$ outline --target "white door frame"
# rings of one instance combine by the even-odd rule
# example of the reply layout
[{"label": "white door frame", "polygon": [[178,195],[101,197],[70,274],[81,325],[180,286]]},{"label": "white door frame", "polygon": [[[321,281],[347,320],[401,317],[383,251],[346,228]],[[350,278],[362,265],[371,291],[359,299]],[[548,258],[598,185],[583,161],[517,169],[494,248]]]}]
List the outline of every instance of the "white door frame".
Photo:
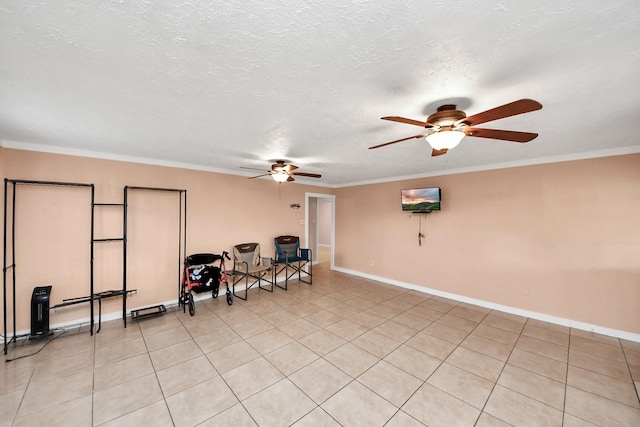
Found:
[{"label": "white door frame", "polygon": [[[331,246],[330,267],[333,271],[334,267],[335,237],[335,195],[330,194],[318,193],[305,193],[305,241],[308,245],[309,239],[309,228],[310,224],[309,217],[309,199],[312,198],[323,199],[326,201],[330,201],[331,205],[331,228],[330,232],[331,236]],[[317,228],[317,220],[315,225]]]}]

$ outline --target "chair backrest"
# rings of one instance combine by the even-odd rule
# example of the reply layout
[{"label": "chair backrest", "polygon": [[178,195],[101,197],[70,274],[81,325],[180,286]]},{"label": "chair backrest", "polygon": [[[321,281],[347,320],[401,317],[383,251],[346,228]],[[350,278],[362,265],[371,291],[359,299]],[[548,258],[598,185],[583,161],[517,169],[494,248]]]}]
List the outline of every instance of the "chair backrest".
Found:
[{"label": "chair backrest", "polygon": [[260,264],[260,245],[257,243],[242,243],[234,246],[233,253],[234,257],[234,261],[239,262],[246,262],[249,267],[254,267]]},{"label": "chair backrest", "polygon": [[284,235],[275,238],[276,256],[278,262],[284,262],[288,259],[298,256],[298,250],[300,241],[298,236]]}]

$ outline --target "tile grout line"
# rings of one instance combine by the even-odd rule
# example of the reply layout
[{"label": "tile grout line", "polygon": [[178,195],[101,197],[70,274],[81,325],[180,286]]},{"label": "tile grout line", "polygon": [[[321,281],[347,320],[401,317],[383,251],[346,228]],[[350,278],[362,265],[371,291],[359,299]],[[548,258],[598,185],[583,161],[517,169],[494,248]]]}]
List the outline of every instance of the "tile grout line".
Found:
[{"label": "tile grout line", "polygon": [[[353,378],[347,383],[342,387],[337,390],[329,396],[321,403],[319,404],[313,400],[313,398],[307,394],[304,390],[300,389],[295,382],[291,381],[288,377],[301,370],[318,360],[321,359],[332,366],[344,373],[348,376],[351,377],[351,375],[345,372],[337,366],[330,361],[324,358],[326,355],[344,346],[348,343],[350,343],[355,339],[374,329],[370,328],[365,332],[363,332],[350,340],[345,340],[345,342],[336,348],[323,355],[319,355],[314,351],[298,341],[300,340],[291,336],[291,338],[309,350],[316,354],[320,358],[300,368],[293,373],[289,375],[285,375],[285,379],[289,381],[299,390],[312,401],[316,404],[316,408],[308,412],[310,413],[317,408],[319,408],[322,410],[333,419],[336,420],[333,416],[325,411],[324,410],[321,405],[330,399],[342,390],[344,389],[354,382],[357,382],[362,385],[368,389],[370,389],[365,385],[361,383],[355,378]],[[327,326],[319,328],[321,330],[325,330],[326,332],[336,336],[342,339],[345,339],[337,335],[330,331],[326,330],[327,327],[339,322],[350,318],[358,314],[367,310],[361,308],[350,305],[350,307],[353,307],[359,310],[358,312],[337,322],[335,322]],[[299,319],[304,319],[306,316],[299,316],[298,315]],[[377,363],[383,359],[378,358],[378,356],[371,354],[380,360]],[[399,408],[394,414],[394,415],[401,409]],[[375,391],[371,390],[374,393],[379,396]],[[410,309],[408,309],[402,312],[404,313]],[[305,335],[306,336],[311,335],[312,333]],[[368,352],[367,350],[363,349],[363,351]],[[380,396],[382,398],[387,401],[384,397]],[[364,371],[368,371],[371,367]],[[323,308],[318,306],[321,310]],[[389,318],[384,321],[390,320]],[[303,416],[304,418],[308,413]],[[294,320],[288,323],[292,323]],[[312,312],[308,315],[313,314]],[[356,296],[354,299],[358,297]],[[305,337],[301,337],[301,339]],[[283,375],[285,374],[281,372]],[[389,402],[394,406],[391,402]],[[419,331],[415,332],[418,333]]]},{"label": "tile grout line", "polygon": [[[151,357],[151,352],[148,346],[147,339],[145,336],[145,333],[143,329],[140,325],[140,321],[137,321],[136,324],[137,329],[140,333],[140,336],[145,346],[146,354],[153,370],[153,374],[155,378],[159,388],[162,395],[162,400],[166,408],[172,423],[175,426],[172,413],[169,409],[165,394],[158,377],[158,372]],[[121,415],[105,422],[109,422],[126,416],[141,409],[148,407],[156,403],[157,402],[153,402],[142,407]],[[173,309],[167,311],[175,316],[175,313]],[[137,356],[132,356],[121,360],[126,360]]]},{"label": "tile grout line", "polygon": [[[503,364],[501,369],[489,393],[478,418],[476,421],[476,425],[482,413],[486,413],[492,417],[509,424],[506,420],[503,420],[498,417],[497,416],[485,411],[487,405],[496,388],[504,370],[521,336],[529,320],[527,317],[518,335],[518,339],[514,343],[506,359]],[[492,310],[485,318],[490,314],[494,310]],[[514,392],[521,394],[516,391]]]},{"label": "tile grout line", "polygon": [[[488,311],[482,318],[472,330],[468,332],[464,339],[459,342],[456,346],[454,350],[451,351],[438,367],[432,373],[425,381],[425,384],[431,377],[439,368],[442,364],[446,363],[446,360],[459,348],[465,348],[460,346],[464,341],[467,338],[472,334],[491,313],[493,311]],[[484,409],[490,397],[493,392],[493,390],[497,384],[498,377],[493,386],[491,391],[487,397],[482,409],[479,410],[479,414],[474,423],[475,426],[484,412]],[[438,387],[436,387],[445,393],[454,398],[463,402],[468,405],[474,407],[467,402],[463,401],[457,397],[452,395],[446,391],[442,390]],[[470,372],[465,369],[459,368],[471,374],[477,375],[471,372]],[[461,304],[457,304],[454,308],[459,306]],[[448,314],[453,308],[447,312]],[[504,364],[502,368],[504,370]],[[506,365],[506,362],[503,363]]]},{"label": "tile grout line", "polygon": [[[613,403],[622,405],[633,409],[640,410],[640,407],[635,407],[619,400],[615,400],[607,396],[602,395],[589,390],[588,390],[571,385],[571,387],[598,398],[606,400]],[[626,382],[618,378],[613,377],[606,373],[602,373],[589,368],[571,364],[569,360],[566,365],[598,375],[604,376],[614,381],[625,383]],[[622,353],[625,358],[625,363],[629,371],[631,381],[631,385],[636,391],[635,383],[632,377],[628,363],[627,364],[626,354],[622,345],[620,337],[616,339],[620,346]],[[616,347],[609,344],[586,337],[580,337],[582,338],[598,344],[605,345],[611,347]],[[610,360],[609,358],[595,353],[594,357],[603,360]],[[570,415],[583,419],[581,417],[573,414]],[[578,350],[573,350],[580,353],[585,353]],[[570,386],[567,378],[567,387]],[[579,334],[584,331],[577,330]],[[640,396],[638,396],[639,401],[640,403]],[[571,328],[571,332],[575,329]],[[573,336],[572,332],[569,336]],[[568,371],[567,376],[568,378]]]},{"label": "tile grout line", "polygon": [[[322,410],[330,417],[335,420],[332,416],[322,409],[321,404],[319,404],[295,383],[289,379],[289,376],[303,369],[318,360],[323,358],[323,356],[319,355],[311,349],[298,341],[300,340],[292,336],[281,330],[276,326],[270,322],[267,322],[273,327],[270,329],[275,329],[280,331],[290,337],[295,342],[301,345],[319,357],[318,358],[288,375],[281,371],[278,367],[273,365],[266,357],[268,355],[280,349],[288,344],[279,347],[266,354],[262,354],[258,349],[251,345],[247,340],[253,336],[251,336],[246,338],[242,337],[243,341],[252,348],[267,362],[284,377],[263,389],[257,391],[243,400],[238,399],[245,410],[251,417],[254,422],[258,425],[260,424],[258,423],[243,402],[280,382],[285,380],[290,383],[312,402],[315,404],[314,408],[302,415],[299,419],[295,420],[292,424],[294,424],[318,408]],[[295,313],[298,318],[285,323],[286,324],[305,318]],[[289,311],[285,306],[276,303],[281,309]],[[260,317],[262,317],[249,308],[248,309]],[[327,401],[331,396],[324,400]]]},{"label": "tile grout line", "polygon": [[[199,349],[208,362],[218,375],[225,385],[236,399],[238,402],[230,407],[200,422],[203,423],[212,419],[228,410],[232,408],[237,404],[241,405],[245,411],[258,426],[257,422],[233,389],[228,383],[222,374],[215,366],[207,356],[203,348],[197,342],[191,333],[186,327],[178,315],[178,320],[183,326],[195,344]],[[202,304],[211,312],[223,321],[227,327],[231,328],[227,321],[217,315],[208,305]],[[173,423],[173,416],[170,410],[169,411]],[[242,336],[242,341],[246,343],[246,341]],[[167,405],[167,409],[169,409],[168,404]],[[258,393],[263,390],[261,390],[256,393]],[[246,344],[250,345],[249,343]],[[165,400],[166,403],[166,397]],[[175,421],[174,424],[175,427]]]},{"label": "tile grout line", "polygon": [[[383,358],[379,358],[378,356],[371,353],[365,349],[363,349],[359,346],[356,345],[358,344],[353,344],[352,341],[375,329],[376,328],[368,328],[368,330],[359,334],[355,337],[354,337],[350,340],[346,340],[346,342],[340,346],[338,348],[342,347],[348,343],[352,344],[375,357],[379,360],[359,375],[358,376],[358,377],[369,371],[373,366],[375,366],[385,359]],[[353,383],[354,382],[356,382],[366,388],[372,392],[377,396],[378,396],[383,399],[394,407],[396,407],[396,405],[391,402],[390,402],[384,397],[379,394],[374,390],[373,390],[366,385],[357,380],[357,378],[351,378],[351,381],[350,381],[343,387],[338,390],[326,399],[325,398],[325,402],[327,401],[349,385]],[[394,316],[390,318],[385,318],[385,319],[382,323],[393,320],[394,319],[402,314],[406,313],[420,304],[416,304],[409,308],[408,308]],[[417,330],[416,333],[402,342],[396,347],[392,351],[392,353],[396,349],[403,345],[410,339],[414,336],[421,332],[424,328],[421,330]],[[350,377],[351,377],[351,375],[345,372],[337,366],[330,361],[324,358],[325,355],[321,356],[320,357],[325,361],[338,369],[342,372],[343,372]],[[397,409],[389,419],[385,421],[385,425],[395,416],[402,410],[402,405],[401,405],[397,407]],[[348,319],[359,313],[363,312],[367,312],[367,310],[378,305],[382,305],[384,303],[377,303],[376,305],[368,307],[367,309],[362,309],[357,313],[342,320],[344,320]],[[406,399],[405,403],[409,400],[414,393],[415,395],[415,391]],[[363,298],[362,294],[361,296],[356,296],[352,299],[359,298]],[[405,294],[408,292],[404,292],[400,294],[397,296]],[[335,419],[330,413],[329,415],[334,419]],[[416,390],[416,391],[420,388],[419,386]],[[335,349],[331,351],[335,351],[337,349]],[[353,308],[354,306],[349,305]],[[406,373],[410,375],[412,374]],[[430,324],[433,323],[432,321]],[[322,329],[326,329],[326,326],[325,328]],[[332,352],[327,353],[328,354]],[[339,421],[338,424],[340,424]],[[365,325],[360,325],[363,326]],[[391,353],[390,351],[389,354]],[[424,380],[423,383],[424,385]]]},{"label": "tile grout line", "polygon": [[635,389],[639,404],[640,404],[640,389],[639,389],[635,379],[633,378],[633,374],[627,353],[621,339],[618,339],[625,361],[634,390]]},{"label": "tile grout line", "polygon": [[562,421],[564,425],[566,414],[567,399],[569,384],[568,385],[569,379],[570,353],[571,353],[572,328],[569,328],[567,351],[567,356],[566,367],[565,378],[564,397],[563,402]]}]

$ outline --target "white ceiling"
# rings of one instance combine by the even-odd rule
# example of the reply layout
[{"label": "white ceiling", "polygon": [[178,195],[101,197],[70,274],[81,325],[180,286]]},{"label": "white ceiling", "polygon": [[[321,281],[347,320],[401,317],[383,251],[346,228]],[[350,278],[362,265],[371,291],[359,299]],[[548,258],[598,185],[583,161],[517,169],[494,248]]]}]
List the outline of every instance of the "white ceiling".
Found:
[{"label": "white ceiling", "polygon": [[[640,151],[640,142],[635,128],[640,109],[640,4],[637,0],[525,1],[493,0],[369,0],[242,0],[224,1],[117,0],[15,1],[0,3],[0,138],[2,146],[189,167],[250,176],[242,167],[268,169],[275,159],[285,159],[299,166],[301,172],[322,173],[321,180],[297,178],[297,182],[312,183],[331,187],[393,179]],[[527,144],[468,137],[447,155],[432,158],[426,141],[415,139],[371,151],[370,146],[420,133],[420,127],[380,120],[381,116],[396,115],[423,120],[443,103],[455,103],[469,115],[522,98],[534,98],[545,106],[542,110],[479,126],[540,133],[538,138]]]}]

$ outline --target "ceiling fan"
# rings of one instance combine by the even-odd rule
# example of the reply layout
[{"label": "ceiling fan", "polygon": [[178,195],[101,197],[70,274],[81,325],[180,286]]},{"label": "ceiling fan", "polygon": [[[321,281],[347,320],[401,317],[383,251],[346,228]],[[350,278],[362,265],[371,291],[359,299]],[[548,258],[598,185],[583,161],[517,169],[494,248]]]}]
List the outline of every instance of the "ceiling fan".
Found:
[{"label": "ceiling fan", "polygon": [[387,116],[380,119],[425,127],[429,132],[408,137],[369,147],[370,150],[412,139],[425,138],[432,148],[432,156],[437,156],[445,154],[451,149],[458,145],[464,136],[469,136],[502,140],[523,143],[529,142],[539,135],[535,133],[479,128],[475,128],[476,125],[541,109],[542,105],[537,101],[530,99],[522,99],[470,116],[461,110],[457,110],[455,105],[449,104],[440,106],[437,111],[429,116],[425,122],[396,116]]},{"label": "ceiling fan", "polygon": [[[294,181],[293,175],[306,177],[317,178],[321,178],[321,174],[316,174],[300,172],[295,172],[293,171],[299,167],[291,164],[286,164],[284,160],[276,160],[276,162],[271,166],[271,170],[265,171],[266,173],[248,178],[252,179],[264,176],[271,175],[274,180],[279,183],[286,182],[290,182]],[[260,169],[246,167],[240,167],[244,169],[258,170],[263,171]]]}]

